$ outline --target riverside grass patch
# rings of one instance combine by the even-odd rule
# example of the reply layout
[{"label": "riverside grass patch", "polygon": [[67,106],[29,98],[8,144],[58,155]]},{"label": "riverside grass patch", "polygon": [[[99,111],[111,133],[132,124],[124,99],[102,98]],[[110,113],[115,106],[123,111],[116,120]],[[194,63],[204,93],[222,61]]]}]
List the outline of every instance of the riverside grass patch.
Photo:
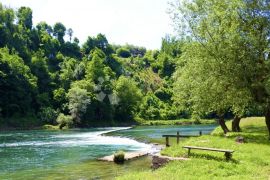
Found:
[{"label": "riverside grass patch", "polygon": [[138,122],[141,125],[147,125],[145,126],[150,125],[150,126],[153,125],[180,125],[197,124],[215,124],[216,122],[215,120],[211,119],[203,119],[198,122],[196,120],[192,119],[178,119],[176,120],[142,120]]},{"label": "riverside grass patch", "polygon": [[[187,157],[187,150],[182,148],[185,145],[209,147],[235,150],[232,156],[232,160],[226,161],[224,153],[207,151],[192,150],[188,161],[176,161],[168,163],[166,166],[155,171],[147,171],[139,173],[131,173],[117,179],[158,179],[162,180],[169,179],[200,179],[204,180],[211,179],[233,179],[231,180],[240,179],[270,179],[270,142],[268,139],[268,135],[266,127],[264,123],[264,118],[257,117],[253,118],[248,118],[242,119],[240,125],[243,131],[239,133],[228,133],[225,137],[221,132],[220,127],[213,131],[212,135],[204,135],[200,137],[193,138],[189,138],[183,141],[180,141],[180,144],[175,144],[163,150],[160,154],[176,157]],[[244,137],[245,143],[237,143],[234,139],[238,136]],[[229,120],[228,125],[232,123]]]}]

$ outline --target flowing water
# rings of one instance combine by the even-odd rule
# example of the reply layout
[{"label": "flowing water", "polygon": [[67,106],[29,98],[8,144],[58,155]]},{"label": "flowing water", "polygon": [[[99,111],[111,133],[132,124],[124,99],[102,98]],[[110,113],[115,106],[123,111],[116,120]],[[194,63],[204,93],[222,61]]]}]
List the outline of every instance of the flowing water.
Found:
[{"label": "flowing water", "polygon": [[[151,151],[151,145],[136,141],[132,138],[140,138],[143,140],[147,138],[160,138],[162,134],[170,132],[175,132],[179,129],[181,133],[186,130],[186,133],[193,133],[199,129],[206,133],[210,132],[215,126],[160,126],[156,127],[137,127],[133,129],[125,128],[97,128],[82,130],[53,131],[43,130],[22,131],[0,132],[0,179],[88,179],[111,179],[129,171],[141,171],[150,168],[151,160],[149,157],[140,158],[134,161],[127,162],[123,165],[118,165],[108,162],[101,162],[96,160],[97,158],[111,154],[119,150],[130,151]],[[115,133],[115,136],[110,135],[105,137],[102,133]]]}]

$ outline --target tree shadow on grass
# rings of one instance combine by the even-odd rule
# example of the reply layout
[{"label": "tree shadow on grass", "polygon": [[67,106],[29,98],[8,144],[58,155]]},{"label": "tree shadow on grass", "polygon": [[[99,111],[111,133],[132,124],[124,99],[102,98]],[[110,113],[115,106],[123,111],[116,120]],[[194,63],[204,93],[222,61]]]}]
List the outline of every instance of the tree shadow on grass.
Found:
[{"label": "tree shadow on grass", "polygon": [[235,138],[240,136],[244,138],[244,143],[250,143],[263,144],[270,145],[270,143],[269,136],[267,134],[259,132],[249,133],[243,132],[239,132],[241,133],[229,133],[227,137],[228,138],[233,139],[237,139]]},{"label": "tree shadow on grass", "polygon": [[185,157],[193,158],[204,159],[209,160],[213,160],[221,162],[226,162],[224,163],[231,162],[236,164],[240,164],[238,163],[240,162],[232,158],[228,160],[227,161],[225,156],[221,157],[208,154],[198,153],[190,153],[189,157],[186,153],[184,156]]},{"label": "tree shadow on grass", "polygon": [[[244,138],[244,143],[248,143],[265,144],[270,145],[270,141],[267,129],[265,126],[260,126],[251,125],[244,127],[242,130],[242,132],[230,132],[226,134],[226,137],[231,139],[235,139],[240,136]],[[220,135],[223,136],[225,135]]]}]

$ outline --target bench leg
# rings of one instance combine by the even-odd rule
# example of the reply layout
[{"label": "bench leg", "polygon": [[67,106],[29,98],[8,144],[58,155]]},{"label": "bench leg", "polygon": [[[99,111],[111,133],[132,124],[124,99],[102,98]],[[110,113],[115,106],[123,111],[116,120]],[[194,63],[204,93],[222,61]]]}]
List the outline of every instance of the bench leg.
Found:
[{"label": "bench leg", "polygon": [[189,147],[188,152],[188,158],[190,154],[190,150],[191,150]]},{"label": "bench leg", "polygon": [[169,144],[169,137],[166,137],[166,147],[167,147],[171,146]]},{"label": "bench leg", "polygon": [[225,156],[226,160],[230,160],[232,158],[232,154],[228,152],[225,152]]}]

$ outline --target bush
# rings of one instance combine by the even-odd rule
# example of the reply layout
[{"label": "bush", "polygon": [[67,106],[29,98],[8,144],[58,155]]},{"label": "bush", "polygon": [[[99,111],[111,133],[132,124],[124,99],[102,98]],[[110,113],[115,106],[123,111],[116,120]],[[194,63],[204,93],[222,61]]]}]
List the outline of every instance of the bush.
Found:
[{"label": "bush", "polygon": [[123,151],[119,151],[114,154],[114,159],[113,159],[115,163],[120,164],[124,163],[125,159],[125,153]]},{"label": "bush", "polygon": [[59,112],[50,107],[43,107],[45,108],[41,108],[41,109],[37,116],[38,116],[38,118],[41,122],[46,124],[47,123],[51,124],[55,124],[56,120],[56,119],[58,116]]},{"label": "bush", "polygon": [[118,56],[123,58],[127,58],[131,56],[131,54],[129,50],[125,48],[119,48],[119,50],[118,48],[116,52]]},{"label": "bush", "polygon": [[69,115],[65,115],[62,113],[60,113],[56,120],[59,125],[60,130],[61,129],[66,126],[67,128],[68,126],[68,128],[72,126],[73,122],[72,117]]}]

